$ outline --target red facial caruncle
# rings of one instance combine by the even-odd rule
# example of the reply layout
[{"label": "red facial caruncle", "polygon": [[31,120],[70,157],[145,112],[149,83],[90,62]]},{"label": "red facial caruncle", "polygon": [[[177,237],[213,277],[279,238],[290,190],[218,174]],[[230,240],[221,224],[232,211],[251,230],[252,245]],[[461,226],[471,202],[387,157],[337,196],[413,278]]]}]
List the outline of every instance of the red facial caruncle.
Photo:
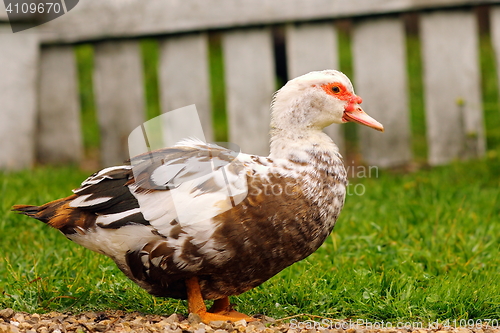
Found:
[{"label": "red facial caruncle", "polygon": [[356,95],[352,94],[352,96],[348,101],[348,105],[345,107],[345,111],[348,112],[353,112],[362,102],[362,98]]},{"label": "red facial caruncle", "polygon": [[349,91],[342,83],[336,82],[325,84],[320,87],[328,94],[340,100],[348,101],[345,107],[342,119],[343,122],[356,122],[375,129],[383,132],[384,130],[383,126],[377,121],[366,114],[359,105],[362,103],[362,98]]},{"label": "red facial caruncle", "polygon": [[348,91],[348,90],[343,84],[338,82],[333,82],[335,83],[330,83],[322,85],[321,86],[322,89],[328,94],[334,96],[339,99],[349,101],[353,99],[354,97],[357,98],[362,99],[357,96]]}]

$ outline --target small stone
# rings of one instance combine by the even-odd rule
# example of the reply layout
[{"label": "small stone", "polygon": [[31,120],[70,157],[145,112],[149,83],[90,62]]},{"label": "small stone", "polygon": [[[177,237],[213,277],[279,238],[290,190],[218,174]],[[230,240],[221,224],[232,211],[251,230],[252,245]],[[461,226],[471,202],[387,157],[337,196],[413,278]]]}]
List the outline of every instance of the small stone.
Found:
[{"label": "small stone", "polygon": [[97,331],[102,332],[106,331],[108,325],[107,325],[103,323],[99,323],[95,325],[94,328]]},{"label": "small stone", "polygon": [[79,327],[77,325],[73,324],[66,324],[64,327],[66,331],[77,331],[75,330]]},{"label": "small stone", "polygon": [[194,324],[198,324],[202,322],[201,318],[198,314],[194,313],[190,313],[187,320],[189,324],[193,325]]},{"label": "small stone", "polygon": [[234,322],[234,326],[236,327],[241,326],[246,327],[247,325],[247,321],[245,319],[241,319],[241,320]]},{"label": "small stone", "polygon": [[27,330],[32,328],[33,327],[30,323],[26,322],[21,322],[19,326],[22,329]]},{"label": "small stone", "polygon": [[25,316],[21,313],[16,313],[13,317],[14,320],[18,322],[24,322],[25,320]]},{"label": "small stone", "polygon": [[0,317],[4,319],[8,319],[12,317],[13,316],[15,312],[11,308],[8,308],[0,310]]},{"label": "small stone", "polygon": [[[87,312],[86,315],[88,318],[93,319],[97,317],[99,315],[95,312]],[[52,314],[51,312],[50,314]],[[53,315],[52,317],[54,317]]]},{"label": "small stone", "polygon": [[261,331],[265,329],[267,327],[260,321],[253,321],[248,324],[248,327],[252,327],[256,330]]},{"label": "small stone", "polygon": [[89,320],[89,318],[85,315],[83,315],[79,317],[78,321],[81,322],[88,322]]},{"label": "small stone", "polygon": [[188,331],[190,327],[189,323],[186,321],[188,320],[181,322],[179,325],[180,328],[184,331]]},{"label": "small stone", "polygon": [[234,327],[232,323],[230,322],[225,322],[225,325],[221,328],[229,332],[232,332],[234,329]]},{"label": "small stone", "polygon": [[222,326],[222,324],[223,324],[225,323],[221,320],[215,320],[211,321],[209,325],[214,328],[218,328]]},{"label": "small stone", "polygon": [[247,326],[245,329],[245,333],[255,333],[256,331],[255,326]]},{"label": "small stone", "polygon": [[17,328],[19,327],[13,326],[11,326],[9,327],[10,331],[7,332],[11,333],[18,333],[21,331]]},{"label": "small stone", "polygon": [[165,330],[169,333],[181,333],[183,332],[181,328],[179,327],[178,327],[174,330],[168,328]]},{"label": "small stone", "polygon": [[[288,331],[290,328],[290,324],[288,323],[284,323],[280,325],[279,325],[277,329],[281,332],[283,333],[288,332]],[[329,332],[324,331],[327,333]]]},{"label": "small stone", "polygon": [[135,325],[140,325],[144,323],[145,321],[145,319],[144,318],[139,316],[139,317],[136,318],[132,321],[130,322]]},{"label": "small stone", "polygon": [[472,331],[466,328],[462,327],[459,327],[454,330],[457,333],[471,333]]},{"label": "small stone", "polygon": [[160,322],[163,318],[163,316],[157,315],[149,315],[148,317],[149,321],[151,321],[153,323]]},{"label": "small stone", "polygon": [[220,321],[221,320],[217,321],[211,321],[209,324],[212,328],[217,329],[222,328],[224,327],[226,323],[225,321]]},{"label": "small stone", "polygon": [[179,318],[177,314],[173,314],[171,315],[167,318],[165,320],[167,323],[172,324],[177,323],[179,322]]},{"label": "small stone", "polygon": [[155,324],[159,327],[164,327],[170,324],[170,322],[169,324],[166,320],[166,318],[163,318],[162,320]]},{"label": "small stone", "polygon": [[61,327],[59,325],[55,324],[51,324],[49,327],[49,331],[53,333],[61,333]]},{"label": "small stone", "polygon": [[191,331],[197,330],[198,329],[202,329],[206,330],[205,328],[205,324],[203,322],[199,322],[201,323],[193,324],[191,326]]}]

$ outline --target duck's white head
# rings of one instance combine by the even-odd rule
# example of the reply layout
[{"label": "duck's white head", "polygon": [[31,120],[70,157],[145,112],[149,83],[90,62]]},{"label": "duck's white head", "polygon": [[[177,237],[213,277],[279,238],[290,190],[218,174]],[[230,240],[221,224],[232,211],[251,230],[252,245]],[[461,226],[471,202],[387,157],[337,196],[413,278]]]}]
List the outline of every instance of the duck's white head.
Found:
[{"label": "duck's white head", "polygon": [[352,84],[347,76],[335,69],[311,72],[291,80],[275,94],[272,106],[271,123],[272,131],[291,131],[320,130],[334,123],[356,122],[380,131],[384,131],[382,124],[366,114],[360,106],[362,99],[354,93]]}]

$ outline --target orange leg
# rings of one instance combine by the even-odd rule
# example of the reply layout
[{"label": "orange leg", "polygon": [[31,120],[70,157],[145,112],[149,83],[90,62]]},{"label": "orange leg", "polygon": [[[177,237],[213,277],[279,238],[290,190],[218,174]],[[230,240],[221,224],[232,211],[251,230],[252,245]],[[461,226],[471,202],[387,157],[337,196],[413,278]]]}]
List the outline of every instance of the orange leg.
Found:
[{"label": "orange leg", "polygon": [[201,292],[197,276],[186,280],[186,282],[188,297],[188,309],[190,313],[195,313],[199,315],[204,323],[208,324],[212,321],[230,321],[235,322],[244,319],[248,322],[256,320],[256,319],[233,310],[230,305],[228,297],[223,298],[215,301],[209,312],[207,310]]},{"label": "orange leg", "polygon": [[225,298],[215,300],[212,306],[208,311],[208,312],[215,313],[227,312],[232,310],[231,307],[229,299],[229,297],[223,297]]}]

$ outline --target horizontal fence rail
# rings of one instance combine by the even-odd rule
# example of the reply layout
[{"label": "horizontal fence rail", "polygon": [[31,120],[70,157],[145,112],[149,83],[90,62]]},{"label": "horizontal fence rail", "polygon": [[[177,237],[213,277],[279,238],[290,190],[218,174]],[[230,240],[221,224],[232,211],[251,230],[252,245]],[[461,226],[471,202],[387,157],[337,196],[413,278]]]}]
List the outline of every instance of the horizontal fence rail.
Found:
[{"label": "horizontal fence rail", "polygon": [[78,6],[71,11],[71,15],[64,15],[40,27],[44,41],[51,42],[68,42],[98,40],[105,38],[136,37],[148,35],[182,33],[218,29],[233,29],[239,27],[259,26],[292,22],[305,22],[313,20],[326,20],[350,17],[368,16],[422,10],[452,8],[463,6],[498,3],[498,0],[338,0],[216,0],[209,1],[191,0],[150,0],[146,1],[134,0],[87,0],[79,2]]},{"label": "horizontal fence rail", "polygon": [[[353,17],[351,32],[352,59],[356,92],[363,97],[363,108],[386,127],[383,134],[364,128],[358,129],[360,151],[365,163],[385,167],[402,166],[412,161],[405,26],[400,13],[418,11],[422,53],[428,162],[432,165],[444,164],[454,159],[480,157],[486,152],[478,51],[479,39],[476,18],[471,6],[489,3],[492,41],[500,65],[500,0],[480,1],[436,0],[407,1],[393,0],[274,0],[220,0],[215,7],[213,1],[117,0],[85,0],[69,13],[41,26],[13,35],[6,23],[0,25],[0,112],[3,120],[0,124],[0,169],[17,169],[29,167],[37,160],[44,163],[78,163],[83,155],[77,69],[73,43],[92,42],[94,51],[94,94],[101,137],[101,163],[105,166],[121,163],[128,158],[127,138],[131,131],[145,121],[144,71],[139,38],[155,36],[159,46],[159,64],[158,73],[161,110],[165,112],[196,103],[207,141],[213,141],[209,55],[209,31],[219,30],[223,56],[226,103],[230,141],[239,145],[244,152],[267,155],[269,151],[269,107],[276,85],[273,25],[283,27],[288,78],[292,78],[310,71],[339,67],[339,46],[336,19]],[[342,126],[332,125],[325,130],[344,152],[346,148]],[[7,18],[0,11],[0,22]]]}]

